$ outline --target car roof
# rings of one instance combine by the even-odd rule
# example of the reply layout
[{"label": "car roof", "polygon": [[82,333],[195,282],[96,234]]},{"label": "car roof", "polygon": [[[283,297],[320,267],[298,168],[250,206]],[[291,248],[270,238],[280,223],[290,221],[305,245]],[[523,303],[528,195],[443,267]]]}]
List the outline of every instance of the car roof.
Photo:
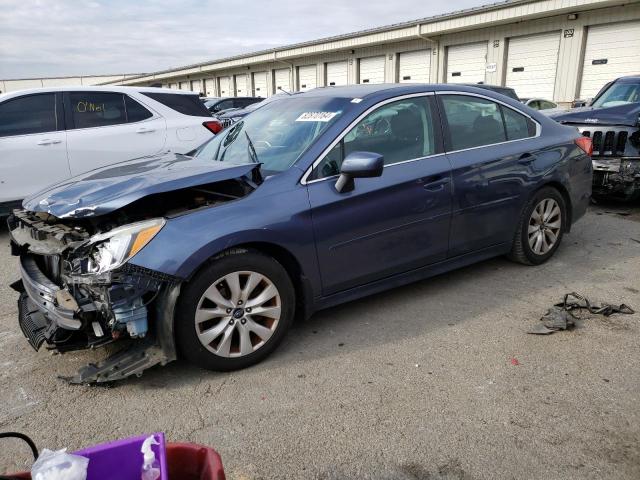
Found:
[{"label": "car roof", "polygon": [[[368,96],[383,93],[393,96],[423,92],[440,91],[454,91],[474,93],[490,96],[491,92],[501,94],[497,89],[487,88],[492,86],[483,85],[461,84],[442,84],[396,83],[394,84],[365,84],[342,86],[337,86],[321,87],[301,93],[295,93],[292,95],[319,96],[355,98],[365,98]],[[500,89],[513,90],[508,87],[497,87]]]},{"label": "car roof", "polygon": [[626,76],[617,78],[615,81],[616,82],[625,82],[623,83],[630,82],[635,82],[640,81],[640,75],[632,75],[630,76]]},{"label": "car roof", "polygon": [[164,93],[184,95],[197,95],[197,93],[191,91],[154,87],[117,86],[61,86],[59,87],[44,87],[12,91],[0,95],[0,98],[5,98],[24,95],[28,94],[73,91],[94,91],[105,92],[128,93],[134,92],[143,93]]}]

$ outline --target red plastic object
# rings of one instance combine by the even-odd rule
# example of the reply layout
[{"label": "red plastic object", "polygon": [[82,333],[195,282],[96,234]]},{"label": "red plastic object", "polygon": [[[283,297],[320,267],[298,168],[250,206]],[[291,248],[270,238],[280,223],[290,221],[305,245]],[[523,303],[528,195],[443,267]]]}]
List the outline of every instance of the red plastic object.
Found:
[{"label": "red plastic object", "polygon": [[226,480],[221,459],[218,453],[214,450],[204,446],[188,443],[167,443],[166,452],[169,475],[169,480]]},{"label": "red plastic object", "polygon": [[[189,443],[166,443],[166,455],[168,470],[168,476],[169,480],[226,480],[221,459],[218,453],[214,450],[208,447]],[[16,474],[10,474],[14,477],[27,480],[31,479],[31,475],[27,472],[23,472]]]}]

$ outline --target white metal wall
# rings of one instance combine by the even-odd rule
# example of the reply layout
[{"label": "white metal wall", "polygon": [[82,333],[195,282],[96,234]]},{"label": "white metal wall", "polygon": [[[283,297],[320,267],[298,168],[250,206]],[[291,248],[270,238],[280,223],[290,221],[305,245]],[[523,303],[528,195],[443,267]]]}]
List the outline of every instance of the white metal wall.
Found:
[{"label": "white metal wall", "polygon": [[304,91],[316,88],[317,84],[317,65],[306,65],[298,67],[298,91]]},{"label": "white metal wall", "polygon": [[427,83],[430,81],[431,59],[431,49],[426,49],[424,50],[406,52],[401,52],[399,55],[398,69],[399,67],[398,81],[401,83]]},{"label": "white metal wall", "polygon": [[506,85],[515,89],[518,95],[523,98],[536,97],[550,99],[554,98],[554,92],[561,32],[555,31],[546,33],[517,37],[508,39],[507,52]]},{"label": "white metal wall", "polygon": [[359,79],[358,83],[366,83],[375,84],[384,83],[385,79],[385,72],[386,56],[377,56],[359,59]]},{"label": "white metal wall", "polygon": [[253,96],[260,97],[268,97],[268,91],[267,72],[253,72]]},{"label": "white metal wall", "polygon": [[592,98],[604,84],[620,76],[635,74],[640,74],[640,21],[588,27],[583,65],[583,69],[580,93],[580,98]]},{"label": "white metal wall", "polygon": [[478,42],[478,43],[450,46],[447,51],[446,83],[474,83],[485,82],[485,75],[487,59],[487,42]]}]

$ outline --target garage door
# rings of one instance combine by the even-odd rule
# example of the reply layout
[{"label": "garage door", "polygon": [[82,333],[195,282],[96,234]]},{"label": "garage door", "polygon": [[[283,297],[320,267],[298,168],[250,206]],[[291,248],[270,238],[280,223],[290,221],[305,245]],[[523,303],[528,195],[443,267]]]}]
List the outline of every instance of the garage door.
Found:
[{"label": "garage door", "polygon": [[298,83],[300,91],[305,91],[311,89],[316,88],[317,84],[317,69],[316,65],[309,65],[307,66],[302,66],[298,67]]},{"label": "garage door", "polygon": [[170,89],[177,89],[178,87],[176,83],[170,83],[169,86]]},{"label": "garage door", "polygon": [[384,55],[379,57],[375,57],[363,58],[359,60],[359,83],[365,84],[368,83],[375,84],[380,83],[384,83],[385,77],[385,59]]},{"label": "garage door", "polygon": [[399,79],[400,83],[428,83],[430,79],[431,49],[416,51],[408,52],[403,52],[399,54]]},{"label": "garage door", "polygon": [[452,46],[448,47],[447,54],[447,68],[446,83],[476,83],[485,81],[487,46],[486,42]]},{"label": "garage door", "polygon": [[539,97],[553,100],[560,40],[560,31],[541,34],[512,38],[508,42],[507,58],[506,85],[515,89],[516,93],[523,98]]},{"label": "garage door", "polygon": [[274,77],[275,79],[275,93],[279,93],[282,90],[287,92],[291,92],[290,83],[290,69],[280,69],[275,71]]},{"label": "garage door", "polygon": [[217,80],[219,80],[219,96],[222,97],[226,97],[231,96],[230,79],[229,77],[221,77]]},{"label": "garage door", "polygon": [[254,72],[253,75],[254,88],[253,95],[257,97],[268,97],[267,72]]},{"label": "garage door", "polygon": [[326,69],[327,85],[330,86],[348,85],[348,64],[346,60],[341,62],[331,62],[326,64]]},{"label": "garage door", "polygon": [[201,91],[202,84],[201,80],[192,80],[191,83],[191,89],[193,92],[200,93]]},{"label": "garage door", "polygon": [[208,98],[209,97],[215,96],[214,81],[214,79],[205,79],[204,82],[205,87],[204,88],[205,94]]},{"label": "garage door", "polygon": [[190,90],[190,86],[188,81],[184,81],[186,82],[179,82],[179,89],[182,90]]},{"label": "garage door", "polygon": [[246,73],[241,75],[235,75],[235,96],[248,96],[248,85],[247,87],[248,81]]},{"label": "garage door", "polygon": [[588,27],[580,94],[580,98],[591,98],[608,82],[622,76],[640,73],[640,21]]}]

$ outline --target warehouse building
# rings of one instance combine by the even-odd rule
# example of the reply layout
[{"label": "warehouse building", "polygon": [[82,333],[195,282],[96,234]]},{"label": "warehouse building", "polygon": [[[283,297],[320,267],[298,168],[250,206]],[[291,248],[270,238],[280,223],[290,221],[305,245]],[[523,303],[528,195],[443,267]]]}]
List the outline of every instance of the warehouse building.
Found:
[{"label": "warehouse building", "polygon": [[12,79],[0,80],[0,93],[5,93],[24,89],[48,87],[76,86],[80,85],[85,86],[90,86],[102,84],[108,81],[112,83],[125,80],[131,77],[139,77],[143,74],[113,74],[111,75],[64,76],[60,77],[32,78]]},{"label": "warehouse building", "polygon": [[640,1],[590,0],[512,0],[481,7],[393,25],[158,72],[111,83],[126,85],[161,85],[168,88],[191,90],[207,96],[269,96],[281,91],[302,91],[317,87],[362,83],[402,82],[483,83],[513,87],[520,97],[542,97],[566,104],[577,98],[591,98],[607,82],[619,76],[640,73]]}]

